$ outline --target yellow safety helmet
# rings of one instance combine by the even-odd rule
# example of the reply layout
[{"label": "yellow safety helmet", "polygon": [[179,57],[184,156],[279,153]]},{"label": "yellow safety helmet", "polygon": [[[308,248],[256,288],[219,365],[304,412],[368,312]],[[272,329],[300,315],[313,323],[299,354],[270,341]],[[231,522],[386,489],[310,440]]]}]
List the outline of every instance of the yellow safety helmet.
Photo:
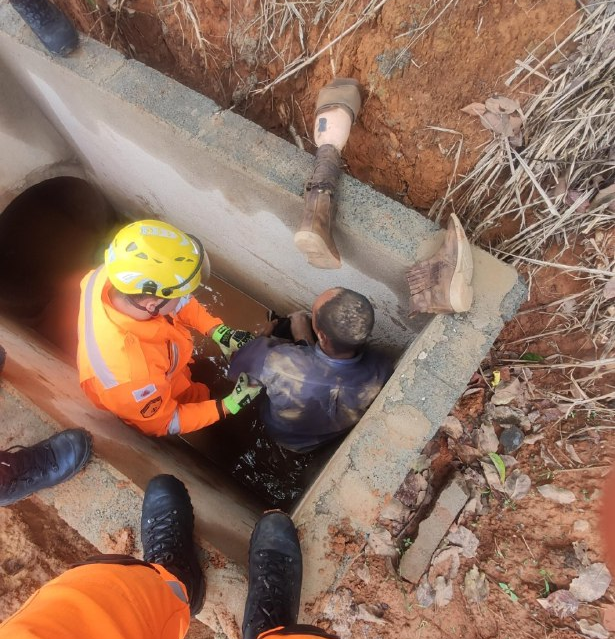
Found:
[{"label": "yellow safety helmet", "polygon": [[205,280],[209,277],[210,271],[209,261],[201,243],[196,237],[184,233],[170,224],[157,220],[142,220],[125,226],[118,232],[105,252],[105,265],[109,279],[115,288],[125,294],[148,294],[167,299],[179,298],[190,293],[196,289],[201,281],[203,270]]}]

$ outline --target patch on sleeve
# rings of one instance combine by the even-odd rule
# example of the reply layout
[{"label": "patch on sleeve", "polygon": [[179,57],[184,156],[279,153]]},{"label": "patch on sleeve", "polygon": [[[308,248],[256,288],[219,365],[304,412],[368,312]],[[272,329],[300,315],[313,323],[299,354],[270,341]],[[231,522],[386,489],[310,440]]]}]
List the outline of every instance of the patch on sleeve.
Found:
[{"label": "patch on sleeve", "polygon": [[145,418],[149,418],[156,414],[160,407],[162,403],[162,397],[158,396],[147,403],[140,411],[141,415]]},{"label": "patch on sleeve", "polygon": [[158,390],[154,384],[148,384],[148,385],[140,389],[133,391],[132,394],[136,402],[142,401],[153,395]]}]

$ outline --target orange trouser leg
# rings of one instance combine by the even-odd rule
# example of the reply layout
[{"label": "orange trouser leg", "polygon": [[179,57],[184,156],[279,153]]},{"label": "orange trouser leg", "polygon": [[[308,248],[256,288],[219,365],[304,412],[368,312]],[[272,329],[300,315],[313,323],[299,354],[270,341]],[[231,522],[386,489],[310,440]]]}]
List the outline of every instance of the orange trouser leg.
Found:
[{"label": "orange trouser leg", "polygon": [[173,575],[160,566],[154,569],[139,565],[88,564],[72,569],[44,585],[11,617],[0,626],[0,639],[183,639],[188,629],[190,617],[185,588]]}]

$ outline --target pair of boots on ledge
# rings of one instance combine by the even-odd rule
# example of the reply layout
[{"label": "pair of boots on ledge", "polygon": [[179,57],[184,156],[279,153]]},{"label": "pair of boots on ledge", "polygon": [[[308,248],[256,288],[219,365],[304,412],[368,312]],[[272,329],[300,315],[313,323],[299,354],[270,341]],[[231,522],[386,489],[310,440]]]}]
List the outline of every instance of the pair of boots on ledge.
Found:
[{"label": "pair of boots on ledge", "polygon": [[[314,171],[305,188],[303,218],[294,238],[295,245],[305,255],[312,266],[323,269],[337,269],[341,267],[341,259],[332,234],[337,205],[336,196],[342,164],[341,153],[347,141],[361,105],[361,100],[358,81],[351,78],[337,78],[320,90],[317,100],[314,130],[314,140],[317,147]],[[470,307],[474,296],[471,284],[473,265],[470,246],[458,218],[453,213],[449,221],[442,245],[434,255],[413,265],[405,274],[410,291],[409,311],[411,316],[417,313],[439,313],[466,312]]]}]

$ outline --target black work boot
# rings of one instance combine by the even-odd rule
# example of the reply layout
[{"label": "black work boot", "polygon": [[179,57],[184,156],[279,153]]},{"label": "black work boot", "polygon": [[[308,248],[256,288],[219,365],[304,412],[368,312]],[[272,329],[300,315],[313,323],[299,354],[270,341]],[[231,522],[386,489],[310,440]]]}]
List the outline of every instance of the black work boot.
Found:
[{"label": "black work boot", "polygon": [[195,615],[202,609],[205,592],[205,581],[198,559],[193,539],[194,517],[190,497],[183,483],[172,475],[158,475],[149,481],[145,494],[142,508],[141,533],[145,562],[159,564],[178,578],[186,587],[189,599],[191,615]]},{"label": "black work boot", "polygon": [[265,513],[256,525],[251,537],[249,553],[249,582],[243,622],[243,639],[254,639],[263,632],[281,626],[296,625],[299,609],[302,575],[302,558],[300,546],[295,527],[290,517],[279,511]]},{"label": "black work boot", "polygon": [[71,22],[56,6],[47,0],[8,0],[48,50],[52,53],[65,56],[72,52],[78,45],[78,34]]},{"label": "black work boot", "polygon": [[0,506],[6,506],[16,502],[42,489],[51,487],[71,478],[84,467],[91,454],[91,437],[85,429],[69,429],[54,435],[48,439],[29,447],[15,446],[0,452]]}]

